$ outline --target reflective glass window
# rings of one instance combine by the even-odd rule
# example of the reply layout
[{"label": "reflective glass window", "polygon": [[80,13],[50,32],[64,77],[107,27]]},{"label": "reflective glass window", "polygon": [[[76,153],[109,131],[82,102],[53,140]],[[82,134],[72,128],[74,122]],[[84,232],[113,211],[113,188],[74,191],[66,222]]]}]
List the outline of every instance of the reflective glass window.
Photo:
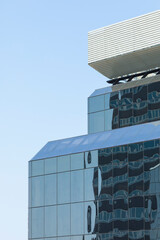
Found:
[{"label": "reflective glass window", "polygon": [[32,211],[32,238],[37,238],[44,237],[44,208],[33,208]]},{"label": "reflective glass window", "polygon": [[128,231],[117,231],[119,230],[116,231],[115,229],[114,234],[114,240],[128,240]]},{"label": "reflective glass window", "polygon": [[79,153],[77,154],[72,154],[71,157],[71,170],[83,169],[84,167],[84,153]]},{"label": "reflective glass window", "polygon": [[84,174],[83,170],[78,170],[80,171],[75,171],[71,172],[71,202],[76,202],[83,201],[84,199],[84,179],[83,172]]},{"label": "reflective glass window", "polygon": [[118,108],[113,108],[115,109],[110,109],[105,111],[105,131],[111,130],[119,127],[119,123],[118,112]]},{"label": "reflective glass window", "polygon": [[57,158],[48,158],[50,159],[45,159],[45,174],[56,173],[57,165],[56,167],[57,163]]},{"label": "reflective glass window", "polygon": [[129,89],[120,90],[120,105],[129,105],[133,103],[133,88],[129,88]]},{"label": "reflective glass window", "polygon": [[57,175],[55,174],[51,174],[53,175],[49,175],[45,176],[45,205],[52,205],[56,204],[57,194]]},{"label": "reflective glass window", "polygon": [[109,109],[110,107],[110,93],[106,94],[105,95],[105,109]]},{"label": "reflective glass window", "polygon": [[33,179],[29,178],[29,182],[28,185],[29,183],[28,188],[28,204],[30,208],[32,204],[31,192],[32,188],[32,187],[31,183],[32,185],[32,180]]},{"label": "reflective glass window", "polygon": [[108,233],[98,234],[98,240],[113,240],[114,238],[113,233],[112,232]]},{"label": "reflective glass window", "polygon": [[29,209],[28,210],[28,238],[31,238],[32,236],[31,228],[32,226],[32,220],[31,211],[33,210]]},{"label": "reflective glass window", "polygon": [[118,231],[127,231],[128,229],[128,200],[127,198],[123,198],[121,199],[117,199],[113,201],[113,205],[114,209],[113,213],[114,223],[114,229],[116,229]]},{"label": "reflective glass window", "polygon": [[98,169],[97,167],[95,168],[86,169],[84,172],[85,176],[85,185],[84,183],[85,189],[85,201],[94,200],[96,200],[98,196]]},{"label": "reflective glass window", "polygon": [[144,186],[143,187],[144,179],[144,174],[143,161],[132,161],[134,162],[129,162],[129,196],[132,196],[143,195],[144,189],[143,190]]},{"label": "reflective glass window", "polygon": [[134,196],[136,197],[129,198],[129,230],[134,231],[143,230],[144,228],[144,200],[143,196]]},{"label": "reflective glass window", "polygon": [[136,143],[128,145],[128,160],[131,161],[143,161],[143,143]]},{"label": "reflective glass window", "polygon": [[112,200],[106,200],[104,201],[99,201],[99,208],[98,225],[99,233],[108,233],[113,231],[113,204]]},{"label": "reflective glass window", "polygon": [[40,160],[36,161],[32,161],[32,176],[43,175],[44,173],[44,160]]},{"label": "reflective glass window", "polygon": [[61,236],[70,235],[70,210],[71,212],[70,208],[70,204],[65,204],[67,205],[59,205],[58,208],[58,236]]},{"label": "reflective glass window", "polygon": [[97,167],[98,165],[98,150],[94,150],[94,151],[85,152],[85,168]]},{"label": "reflective glass window", "polygon": [[128,154],[127,150],[128,150],[127,146],[116,146],[118,147],[114,147],[113,150],[113,165],[118,165],[116,166],[122,165],[126,165],[128,162]]},{"label": "reflective glass window", "polygon": [[98,95],[100,96],[92,97],[88,98],[88,107],[89,113],[99,111],[103,111],[104,109],[104,95]]},{"label": "reflective glass window", "polygon": [[71,235],[75,235],[84,234],[84,203],[74,203],[76,204],[71,204]]},{"label": "reflective glass window", "polygon": [[160,82],[154,82],[156,83],[149,84],[148,87],[148,114],[149,120],[154,121],[152,120],[160,119]]},{"label": "reflective glass window", "polygon": [[[84,239],[85,240],[96,240],[97,238],[96,239],[96,234],[92,235],[86,235]],[[100,240],[100,239],[99,238],[99,240]]]},{"label": "reflective glass window", "polygon": [[66,172],[64,173],[59,173],[58,176],[58,202],[59,204],[64,203],[69,203],[70,201],[70,172]]},{"label": "reflective glass window", "polygon": [[133,109],[132,105],[123,105],[119,107],[119,127],[123,127],[133,125]]},{"label": "reflective glass window", "polygon": [[144,235],[144,231],[136,231],[132,232],[133,231],[129,232],[129,240],[151,240],[149,239],[144,238],[145,236]]},{"label": "reflective glass window", "polygon": [[133,105],[133,111],[134,121],[134,125],[136,124],[143,123],[148,121],[148,105],[147,101],[143,102],[135,103]]},{"label": "reflective glass window", "polygon": [[102,111],[100,112],[92,113],[88,115],[88,132],[90,133],[94,133],[102,131],[104,131],[104,111]]},{"label": "reflective glass window", "polygon": [[98,208],[98,202],[94,201],[95,202],[91,201],[93,202],[85,202],[85,217],[84,221],[85,225],[85,234],[94,234],[98,232],[98,218],[97,214]]},{"label": "reflective glass window", "polygon": [[62,156],[58,157],[58,172],[69,171],[70,171],[70,155],[64,155],[66,156]]},{"label": "reflective glass window", "polygon": [[110,103],[110,108],[117,108],[119,104],[119,92],[117,91],[118,92],[114,92],[110,93],[110,100],[109,105]]},{"label": "reflective glass window", "polygon": [[28,176],[31,177],[32,175],[31,167],[32,163],[30,160],[28,163]]},{"label": "reflective glass window", "polygon": [[49,207],[45,207],[45,237],[49,237],[56,236],[57,234],[57,209],[56,211],[57,207],[56,206],[53,206]]},{"label": "reflective glass window", "polygon": [[72,235],[71,240],[84,240],[84,236],[73,236]]},{"label": "reflective glass window", "polygon": [[32,180],[32,189],[31,193],[32,203],[32,207],[41,206],[45,205],[44,204],[44,176],[40,176],[42,177],[33,177]]},{"label": "reflective glass window", "polygon": [[147,101],[147,86],[145,85],[141,85],[143,86],[140,86],[133,88],[133,100],[135,103],[139,103],[143,101]]},{"label": "reflective glass window", "polygon": [[151,196],[145,196],[144,200],[145,202],[144,210],[145,218],[145,229],[148,230],[153,229],[151,230],[156,229],[160,227],[160,222],[159,224],[158,217],[160,211],[159,208],[160,203],[159,205],[160,196],[153,195]]}]

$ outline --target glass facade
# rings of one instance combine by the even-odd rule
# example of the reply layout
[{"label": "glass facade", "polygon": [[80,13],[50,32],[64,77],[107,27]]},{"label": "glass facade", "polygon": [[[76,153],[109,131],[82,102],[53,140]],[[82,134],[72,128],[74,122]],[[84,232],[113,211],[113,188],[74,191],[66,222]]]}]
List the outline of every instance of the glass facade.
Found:
[{"label": "glass facade", "polygon": [[93,133],[110,130],[123,127],[130,126],[143,123],[160,120],[160,82],[155,82],[149,84],[126,89],[91,97],[88,98],[88,132]]},{"label": "glass facade", "polygon": [[155,240],[160,239],[160,139],[101,149],[40,160],[30,161],[29,166],[29,239],[42,240],[81,240],[118,240],[122,239],[131,240],[137,239],[142,240]]}]

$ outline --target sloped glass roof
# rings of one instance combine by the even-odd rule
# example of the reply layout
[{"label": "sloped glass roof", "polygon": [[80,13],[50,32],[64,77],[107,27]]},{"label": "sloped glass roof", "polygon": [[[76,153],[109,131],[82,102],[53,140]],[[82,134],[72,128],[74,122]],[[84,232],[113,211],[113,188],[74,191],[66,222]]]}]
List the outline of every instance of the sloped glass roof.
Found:
[{"label": "sloped glass roof", "polygon": [[60,140],[52,141],[47,143],[32,159],[32,160],[36,160],[40,159],[53,157],[70,154],[93,150],[99,149],[116,146],[123,145],[131,143],[146,141],[160,138],[160,120],[155,122],[142,124],[113,130],[104,132],[99,132],[94,134],[90,134],[76,137]]}]

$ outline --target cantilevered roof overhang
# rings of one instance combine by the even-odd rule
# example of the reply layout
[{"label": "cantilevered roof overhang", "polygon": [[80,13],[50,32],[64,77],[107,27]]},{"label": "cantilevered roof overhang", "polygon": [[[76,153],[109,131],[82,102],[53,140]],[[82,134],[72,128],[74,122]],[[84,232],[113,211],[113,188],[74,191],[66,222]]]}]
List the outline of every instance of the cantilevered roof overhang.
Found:
[{"label": "cantilevered roof overhang", "polygon": [[94,150],[116,146],[124,145],[126,144],[147,141],[160,138],[160,121],[156,121],[156,122],[141,124],[128,127],[121,128],[109,131],[102,132],[75,137],[71,138],[53,141],[47,143],[32,159],[32,160],[36,160],[53,157],[60,156]]},{"label": "cantilevered roof overhang", "polygon": [[88,33],[88,64],[96,70],[105,76],[109,78],[116,78],[120,76],[127,75],[133,73],[155,68],[160,67],[160,10],[154,12],[131,19],[92,31]]}]

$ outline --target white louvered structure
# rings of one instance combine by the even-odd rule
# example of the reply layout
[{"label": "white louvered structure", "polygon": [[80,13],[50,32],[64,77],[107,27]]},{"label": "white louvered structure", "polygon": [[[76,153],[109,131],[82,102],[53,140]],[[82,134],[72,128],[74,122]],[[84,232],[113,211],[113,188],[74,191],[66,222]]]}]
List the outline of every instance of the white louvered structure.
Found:
[{"label": "white louvered structure", "polygon": [[108,26],[95,30],[88,32],[88,64],[96,70],[105,76],[109,78],[114,78],[125,75],[158,67],[160,67],[160,10],[128,20]]}]

